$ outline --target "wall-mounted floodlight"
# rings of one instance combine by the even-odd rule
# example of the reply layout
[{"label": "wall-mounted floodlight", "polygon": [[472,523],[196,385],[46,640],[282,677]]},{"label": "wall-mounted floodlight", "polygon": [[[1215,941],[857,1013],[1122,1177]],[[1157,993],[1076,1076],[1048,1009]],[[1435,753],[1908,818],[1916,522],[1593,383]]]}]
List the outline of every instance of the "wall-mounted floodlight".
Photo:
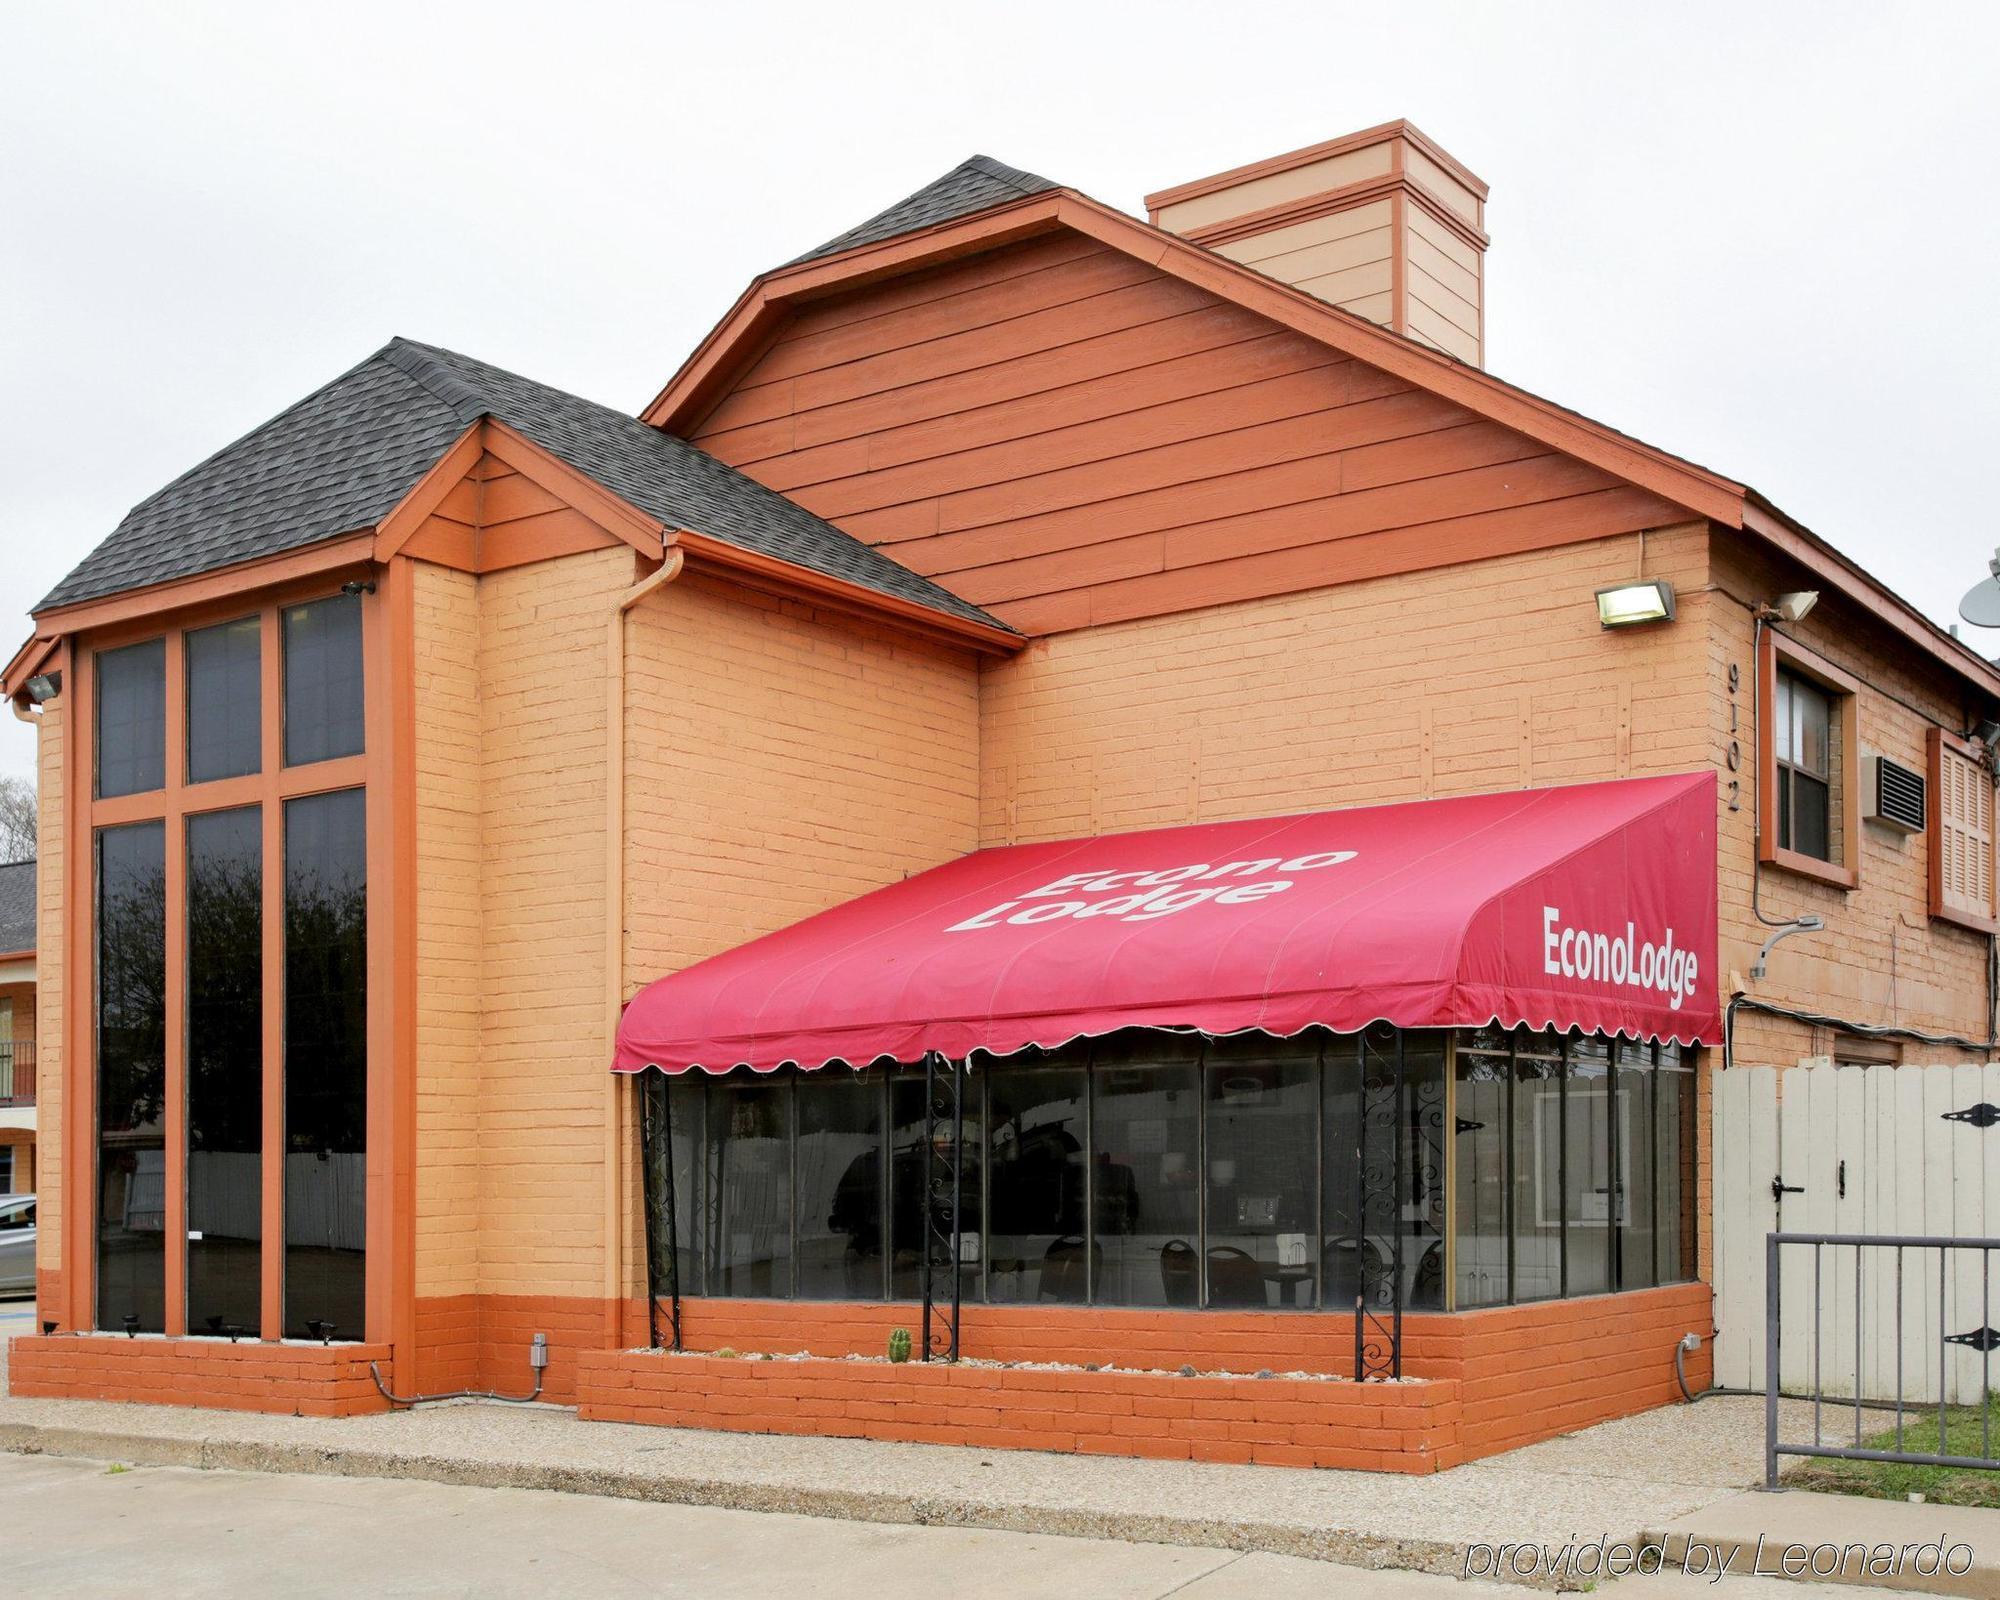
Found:
[{"label": "wall-mounted floodlight", "polygon": [[1595,592],[1600,623],[1606,630],[1672,620],[1676,616],[1675,596],[1672,585],[1665,580],[1648,580],[1604,588]]},{"label": "wall-mounted floodlight", "polygon": [[61,694],[62,676],[59,671],[31,676],[24,685],[25,694],[34,705],[42,705]]},{"label": "wall-mounted floodlight", "polygon": [[1815,606],[1819,599],[1819,591],[1794,591],[1780,594],[1770,608],[1779,620],[1794,624],[1800,622]]}]

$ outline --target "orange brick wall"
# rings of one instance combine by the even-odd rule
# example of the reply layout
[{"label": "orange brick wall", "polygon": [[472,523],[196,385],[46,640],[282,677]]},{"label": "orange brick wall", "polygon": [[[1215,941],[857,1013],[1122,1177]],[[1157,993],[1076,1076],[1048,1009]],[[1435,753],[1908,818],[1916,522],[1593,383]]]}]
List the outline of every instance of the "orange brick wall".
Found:
[{"label": "orange brick wall", "polygon": [[110,1335],[16,1336],[9,1349],[8,1391],[21,1397],[105,1400],[283,1413],[306,1416],[349,1416],[388,1409],[368,1371],[370,1361],[380,1363],[385,1381],[394,1386],[388,1347],[369,1344],[304,1345],[147,1338],[128,1340]]},{"label": "orange brick wall", "polygon": [[989,844],[1701,768],[1710,759],[1703,700],[1706,535],[1692,527],[1647,535],[1643,570],[1690,592],[1679,622],[1667,629],[1608,634],[1597,625],[1592,592],[1640,570],[1639,540],[1633,536],[1048,637],[982,670],[981,837]]},{"label": "orange brick wall", "polygon": [[[1768,866],[1763,873],[1764,911],[1775,916],[1817,913],[1828,922],[1825,933],[1792,937],[1771,953],[1768,980],[1753,983],[1747,973],[1766,934],[1752,915],[1750,899],[1755,827],[1755,755],[1751,605],[1787,589],[1811,586],[1803,574],[1756,554],[1743,540],[1717,535],[1712,639],[1713,735],[1719,753],[1729,743],[1727,668],[1737,666],[1742,682],[1735,696],[1743,750],[1742,810],[1722,814],[1720,834],[1722,971],[1735,971],[1750,994],[1780,1004],[1860,1021],[1984,1039],[1988,1036],[1985,936],[1928,917],[1928,835],[1907,836],[1863,822],[1859,886],[1850,892]],[[1974,718],[1959,686],[1841,598],[1828,594],[1804,621],[1783,630],[1861,680],[1859,722],[1861,746],[1924,772],[1927,731],[1933,721],[1959,732]],[[1745,1012],[1737,1038],[1738,1060],[1787,1067],[1831,1048],[1831,1032]],[[1905,1060],[1984,1059],[1940,1047],[1907,1045]]]},{"label": "orange brick wall", "polygon": [[[836,1360],[847,1353],[881,1354],[891,1327],[915,1328],[916,1306],[693,1300],[684,1303],[683,1335],[692,1351],[815,1355],[824,1362],[664,1361],[653,1355],[585,1349],[576,1358],[582,1416],[753,1432],[782,1432],[1420,1472],[1493,1453],[1679,1399],[1672,1352],[1682,1333],[1709,1331],[1712,1292],[1698,1285],[1405,1320],[1403,1385],[1167,1376],[1185,1362],[1205,1372],[1352,1374],[1352,1322],[1340,1316],[980,1306],[965,1311],[963,1353],[976,1360],[1069,1364],[1071,1372],[856,1364]],[[1710,1371],[1707,1346],[1687,1361],[1691,1387],[1706,1388]],[[1092,1374],[1087,1362],[1142,1370]]]}]

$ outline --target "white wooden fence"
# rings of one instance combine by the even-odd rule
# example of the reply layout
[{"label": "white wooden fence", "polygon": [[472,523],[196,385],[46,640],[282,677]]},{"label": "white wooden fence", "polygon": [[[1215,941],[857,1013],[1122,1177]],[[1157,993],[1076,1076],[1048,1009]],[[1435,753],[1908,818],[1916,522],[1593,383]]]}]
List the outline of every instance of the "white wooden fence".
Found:
[{"label": "white wooden fence", "polygon": [[[1765,1380],[1766,1236],[1770,1231],[2000,1237],[2000,1127],[1952,1114],[2000,1104],[2000,1065],[1953,1064],[1857,1067],[1822,1061],[1785,1070],[1753,1066],[1716,1072],[1713,1101],[1714,1277],[1717,1303],[1716,1380],[1721,1386],[1762,1389]],[[1816,1270],[1813,1247],[1787,1246],[1782,1264],[1780,1380],[1787,1392],[1815,1388],[1815,1301],[1819,1315],[1818,1384],[1829,1394],[1884,1399],[1897,1395],[1898,1251],[1824,1247]],[[1940,1339],[2000,1324],[2000,1262],[1988,1282],[1982,1252],[1954,1251],[1945,1265],[1940,1326],[1940,1251],[1901,1251],[1901,1391],[1905,1399],[1936,1401],[1941,1378],[1953,1402],[1977,1401],[1986,1367],[1979,1350]]]}]

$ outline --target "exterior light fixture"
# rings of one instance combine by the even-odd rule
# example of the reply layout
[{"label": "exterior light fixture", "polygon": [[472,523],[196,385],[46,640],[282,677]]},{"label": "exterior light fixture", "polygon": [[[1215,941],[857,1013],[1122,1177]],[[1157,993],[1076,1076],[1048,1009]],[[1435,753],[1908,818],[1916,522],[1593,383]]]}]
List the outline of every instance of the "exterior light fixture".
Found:
[{"label": "exterior light fixture", "polygon": [[1793,591],[1780,594],[1770,608],[1779,620],[1794,624],[1800,622],[1815,606],[1819,599],[1819,591]]},{"label": "exterior light fixture", "polygon": [[1675,595],[1672,585],[1665,580],[1647,580],[1634,583],[1611,586],[1596,591],[1596,601],[1601,627],[1612,629],[1673,620],[1676,614]]},{"label": "exterior light fixture", "polygon": [[41,705],[58,696],[62,688],[62,674],[58,672],[38,674],[29,678],[24,686],[27,697],[34,705]]}]

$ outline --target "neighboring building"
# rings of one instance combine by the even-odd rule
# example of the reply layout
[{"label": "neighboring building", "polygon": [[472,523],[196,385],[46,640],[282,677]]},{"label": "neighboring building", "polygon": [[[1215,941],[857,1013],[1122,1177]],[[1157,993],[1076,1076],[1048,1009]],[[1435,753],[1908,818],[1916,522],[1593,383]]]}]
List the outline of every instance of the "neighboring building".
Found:
[{"label": "neighboring building", "polygon": [[37,923],[36,863],[32,860],[0,865],[0,1194],[35,1192],[36,1108],[36,971],[35,954]]},{"label": "neighboring building", "polygon": [[[1725,1037],[1739,1060],[1985,1058],[1994,1037],[1992,756],[1976,733],[2000,712],[2000,672],[1755,492],[1482,372],[1485,185],[1400,122],[1153,196],[1147,223],[983,156],[754,285],[637,419],[436,348],[398,340],[143,502],[43,604],[4,691],[42,720],[41,1305],[62,1333],[14,1342],[15,1389],[344,1411],[378,1405],[369,1360],[403,1392],[520,1385],[532,1333],[551,1339],[547,1395],[598,1416],[1422,1470],[1667,1399],[1679,1335],[1709,1328],[1708,1085]],[[1134,1411],[1144,1376],[938,1378],[908,1406],[837,1372],[641,1366],[672,1273],[689,1346],[841,1355],[948,1312],[955,1255],[967,1355],[1150,1367],[1405,1374],[1400,1386],[1188,1390]],[[956,1154],[978,1223],[926,1240],[925,1174]],[[1027,1058],[940,1074],[967,1132],[946,1144],[918,1064],[1032,1042]]]}]

